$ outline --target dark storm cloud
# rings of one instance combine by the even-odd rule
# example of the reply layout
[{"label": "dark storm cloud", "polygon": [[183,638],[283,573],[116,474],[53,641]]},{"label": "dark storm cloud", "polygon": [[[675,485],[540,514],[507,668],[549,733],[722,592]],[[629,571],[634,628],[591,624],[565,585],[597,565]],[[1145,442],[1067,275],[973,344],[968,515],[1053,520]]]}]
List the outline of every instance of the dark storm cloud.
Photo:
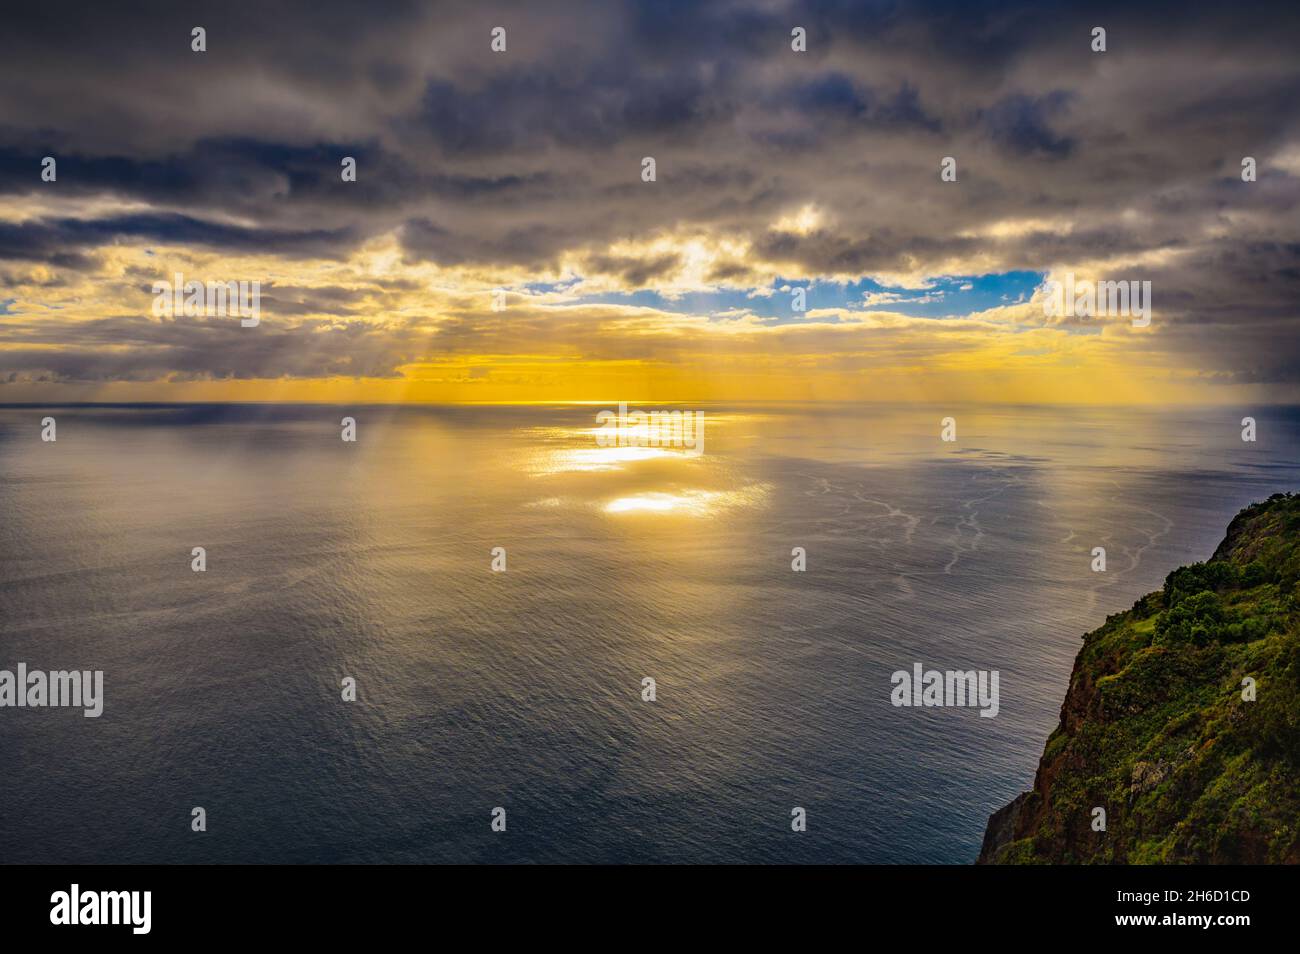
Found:
[{"label": "dark storm cloud", "polygon": [[[80,324],[73,335],[52,336],[36,324],[5,328],[4,370],[24,375],[41,372],[50,380],[79,381],[148,380],[169,376],[179,379],[311,378],[330,376],[397,378],[397,367],[421,356],[428,335],[408,325],[380,326],[362,320],[322,323],[314,320],[292,328],[263,325],[258,336],[243,334],[238,320],[185,318],[152,321],[142,316],[113,316]],[[330,334],[313,333],[326,326]],[[62,345],[51,351],[49,344]]]},{"label": "dark storm cloud", "polygon": [[639,287],[649,284],[654,279],[670,274],[681,265],[681,256],[673,253],[667,253],[648,258],[602,255],[593,255],[585,264],[594,273],[621,276],[628,285]]},{"label": "dark storm cloud", "polygon": [[981,114],[981,120],[993,140],[1017,154],[1063,157],[1069,154],[1074,144],[1070,138],[1059,135],[1052,130],[1052,118],[1064,111],[1072,97],[1068,92],[1058,90],[1040,98],[1019,93],[1002,98]]},{"label": "dark storm cloud", "polygon": [[[1156,297],[1177,322],[1160,340],[1227,374],[1282,375],[1300,349],[1279,323],[1294,318],[1300,130],[1300,10],[1296,4],[935,2],[598,2],[549,4],[282,2],[253,4],[25,4],[8,11],[0,42],[0,201],[112,198],[147,205],[147,212],[52,212],[0,224],[0,260],[76,271],[95,267],[97,249],[116,243],[174,243],[233,253],[340,258],[374,236],[395,234],[409,262],[547,268],[577,250],[595,270],[650,284],[681,265],[661,252],[636,262],[608,254],[608,243],[686,229],[752,242],[753,255],[816,274],[922,271],[984,254],[988,269],[1041,269],[1079,259],[1166,253]],[[827,221],[806,235],[775,230],[773,222],[808,203],[828,211]],[[992,225],[1022,219],[1070,221],[1071,230],[1028,230],[989,240]],[[1245,154],[1260,159],[1260,182],[1241,184],[1238,165]],[[59,158],[58,183],[40,183],[39,162],[47,154]],[[508,27],[508,53],[490,53],[488,31]],[[958,183],[939,182],[939,159],[957,158]],[[808,53],[790,52],[790,28],[807,28]],[[358,182],[340,182],[341,157],[357,158]],[[658,160],[659,182],[640,182],[640,159]],[[208,53],[190,52],[190,28],[208,31]],[[1088,49],[1096,24],[1108,29],[1108,53]],[[745,265],[715,265],[717,280],[746,275]],[[305,297],[280,303],[286,311],[318,305]]]},{"label": "dark storm cloud", "polygon": [[665,74],[627,83],[627,71],[611,64],[599,64],[575,77],[562,80],[541,67],[496,77],[480,88],[465,90],[448,81],[431,81],[425,91],[418,119],[444,155],[465,156],[536,149],[552,145],[581,149],[601,148],[634,136],[678,136],[693,131],[703,132],[730,118],[731,105],[715,99],[709,83],[702,74]]},{"label": "dark storm cloud", "polygon": [[178,214],[135,214],[93,219],[64,218],[16,225],[0,223],[0,258],[32,260],[68,267],[81,267],[88,261],[81,251],[123,239],[183,244],[232,252],[267,252],[290,257],[332,256],[356,241],[349,229],[299,231],[235,226],[205,221]]},{"label": "dark storm cloud", "polygon": [[559,230],[542,223],[482,236],[467,235],[449,230],[425,219],[412,219],[404,224],[401,231],[402,245],[410,257],[416,260],[426,259],[444,265],[455,265],[473,262],[488,262],[521,265],[554,265],[548,256],[558,253],[565,245]]}]

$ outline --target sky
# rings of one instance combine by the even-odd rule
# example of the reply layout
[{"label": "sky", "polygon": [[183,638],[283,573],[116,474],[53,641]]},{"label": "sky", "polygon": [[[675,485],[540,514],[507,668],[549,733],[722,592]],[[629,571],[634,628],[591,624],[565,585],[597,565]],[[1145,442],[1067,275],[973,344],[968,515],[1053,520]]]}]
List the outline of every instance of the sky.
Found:
[{"label": "sky", "polygon": [[[807,2],[360,3],[255,3],[21,4],[6,11],[0,58],[0,401],[965,401],[1106,404],[1241,404],[1300,402],[1300,9],[1295,3]],[[201,282],[259,282],[260,317],[253,327],[226,313],[156,313],[155,284],[178,275]],[[1050,281],[1150,281],[1150,324],[1123,314],[1050,315]],[[355,159],[356,181],[343,181],[344,157]]]}]

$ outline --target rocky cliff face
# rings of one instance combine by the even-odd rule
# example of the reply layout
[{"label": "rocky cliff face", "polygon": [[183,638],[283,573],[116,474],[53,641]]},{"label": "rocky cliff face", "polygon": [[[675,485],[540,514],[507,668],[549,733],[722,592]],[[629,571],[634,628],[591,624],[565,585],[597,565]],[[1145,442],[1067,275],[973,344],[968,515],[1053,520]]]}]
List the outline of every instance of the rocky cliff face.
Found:
[{"label": "rocky cliff face", "polygon": [[1057,728],[1046,743],[1032,789],[991,816],[978,863],[1300,863],[1300,548],[1300,495],[1277,495],[1238,514],[1209,562],[1180,568],[1169,575],[1162,590],[1146,596],[1083,638]]}]

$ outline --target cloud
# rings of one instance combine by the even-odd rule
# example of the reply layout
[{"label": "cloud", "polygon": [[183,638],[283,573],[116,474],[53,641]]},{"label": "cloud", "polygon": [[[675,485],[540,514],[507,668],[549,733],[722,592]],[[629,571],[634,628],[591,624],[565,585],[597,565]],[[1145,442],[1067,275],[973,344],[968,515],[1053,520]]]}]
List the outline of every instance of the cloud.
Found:
[{"label": "cloud", "polygon": [[[389,378],[471,343],[494,355],[561,354],[602,361],[692,362],[678,344],[774,357],[818,341],[827,367],[879,366],[959,351],[1004,361],[1002,331],[1088,338],[1095,328],[1050,328],[1023,309],[994,319],[959,313],[860,342],[864,326],[810,320],[800,333],[757,319],[586,310],[605,338],[589,342],[568,309],[616,292],[767,294],[774,281],[845,282],[870,278],[889,288],[925,288],[941,277],[1068,269],[1153,281],[1156,316],[1151,333],[1105,340],[1107,361],[1180,370],[1214,388],[1296,382],[1300,212],[1299,10],[1281,1],[1243,10],[1204,3],[1066,5],[1022,2],[850,3],[846,1],[582,2],[544,8],[469,3],[303,4],[267,0],[256,5],[143,3],[121,11],[90,3],[13,10],[0,37],[0,282],[7,302],[0,342],[0,374],[99,379],[213,375],[249,379],[361,373]],[[132,295],[155,274],[180,266],[217,278],[262,278],[269,320],[260,347],[204,324],[150,330]],[[488,292],[512,287],[511,309],[494,317]],[[508,52],[490,52],[488,29],[507,25]],[[1109,52],[1090,51],[1090,29],[1107,26]],[[190,51],[189,29],[207,27],[208,53]],[[791,26],[808,29],[808,53],[790,51]],[[893,304],[889,291],[865,300],[877,320]],[[40,160],[58,158],[58,182],[41,182]],[[1259,182],[1240,181],[1245,155],[1258,159]],[[957,158],[957,182],[939,180],[942,157]],[[642,157],[656,157],[657,182],[640,180]],[[357,159],[357,182],[340,180],[342,157]],[[540,295],[534,287],[563,280],[566,291]],[[1057,352],[1104,345],[1063,339]]]}]

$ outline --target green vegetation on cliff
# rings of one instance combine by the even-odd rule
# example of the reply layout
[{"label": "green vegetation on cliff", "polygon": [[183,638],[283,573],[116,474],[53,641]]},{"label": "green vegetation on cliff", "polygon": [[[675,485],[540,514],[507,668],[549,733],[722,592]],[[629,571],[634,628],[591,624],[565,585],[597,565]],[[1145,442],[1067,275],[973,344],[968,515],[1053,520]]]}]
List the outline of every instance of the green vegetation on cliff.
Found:
[{"label": "green vegetation on cliff", "polygon": [[[1300,523],[1300,495],[1276,495],[1239,513],[1210,561],[1174,570],[1161,591],[1147,595],[1088,635],[1077,658],[1058,726],[1046,745],[1032,790],[992,817],[979,861],[1000,863],[1300,863]],[[1094,808],[1105,809],[1106,831],[1094,831]],[[1254,701],[1243,698],[1245,680],[1254,680]]]}]

